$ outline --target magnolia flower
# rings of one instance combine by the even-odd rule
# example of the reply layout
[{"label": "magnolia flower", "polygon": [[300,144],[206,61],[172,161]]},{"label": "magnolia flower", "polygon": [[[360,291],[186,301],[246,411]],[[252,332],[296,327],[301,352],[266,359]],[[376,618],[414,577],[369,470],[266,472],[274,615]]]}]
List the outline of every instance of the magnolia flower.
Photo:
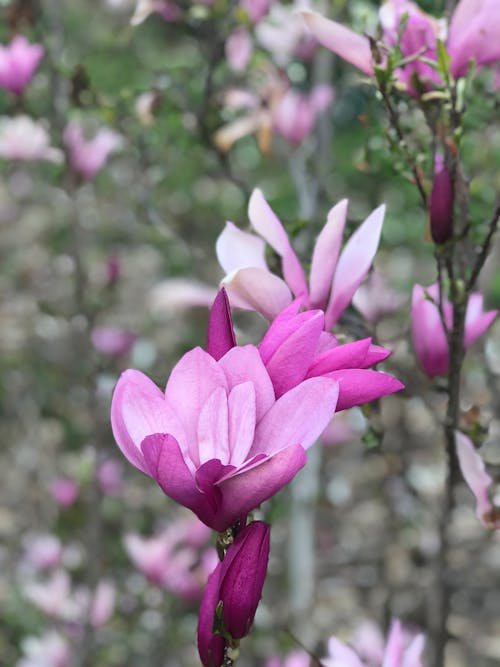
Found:
[{"label": "magnolia flower", "polygon": [[225,44],[225,52],[228,63],[231,69],[235,72],[241,72],[246,69],[252,55],[253,47],[251,36],[246,28],[239,26],[228,37]]},{"label": "magnolia flower", "polygon": [[261,596],[267,570],[270,545],[270,525],[256,520],[243,528],[227,551],[223,561],[219,563],[209,578],[203,598],[200,610],[198,628],[198,645],[201,661],[205,667],[220,667],[223,661],[225,640],[222,635],[213,633],[214,619],[218,605],[222,604],[221,617],[215,624],[220,622],[227,633],[234,639],[239,639],[248,634]]},{"label": "magnolia flower", "polygon": [[68,573],[64,570],[55,570],[45,582],[30,582],[24,585],[23,591],[26,597],[44,613],[49,616],[58,619],[70,622],[78,622],[83,616],[88,604],[88,599],[87,592],[82,589],[73,593],[71,589],[71,581]]},{"label": "magnolia flower", "polygon": [[490,475],[486,472],[484,462],[470,439],[462,432],[456,430],[455,439],[456,451],[461,471],[465,481],[476,499],[476,514],[478,518],[487,528],[500,529],[500,517],[497,509],[490,500],[490,490],[493,480]]},{"label": "magnolia flower", "polygon": [[[438,306],[439,300],[439,288],[437,283],[425,288],[417,283],[413,289],[411,311],[413,346],[418,359],[425,373],[430,377],[446,374],[449,368],[449,354],[447,336],[443,326]],[[483,312],[483,296],[479,293],[472,293],[469,298],[467,305],[465,324],[464,346],[465,350],[482,335],[496,318],[497,310]],[[452,305],[443,294],[443,313],[446,324],[450,331],[452,326],[453,312]]]},{"label": "magnolia flower", "polygon": [[366,321],[372,324],[377,324],[383,317],[396,311],[401,307],[405,300],[403,295],[389,287],[381,274],[376,271],[372,271],[368,278],[358,289],[354,295],[352,301],[353,306],[357,309]]},{"label": "magnolia flower", "polygon": [[98,583],[91,601],[88,612],[89,620],[90,624],[95,628],[99,628],[106,624],[113,614],[115,605],[116,591],[114,584],[107,580],[101,580]]},{"label": "magnolia flower", "polygon": [[102,354],[114,357],[118,357],[126,355],[130,352],[137,339],[136,335],[128,330],[116,327],[94,327],[91,332],[91,341],[95,349]]},{"label": "magnolia flower", "polygon": [[24,656],[16,663],[16,667],[70,667],[73,653],[67,641],[58,633],[54,631],[50,631],[39,637],[28,637],[22,640],[22,647]]},{"label": "magnolia flower", "polygon": [[34,161],[43,160],[56,163],[63,163],[64,157],[62,150],[50,146],[50,138],[44,126],[27,116],[17,116],[13,118],[7,117],[0,118],[0,157],[12,160],[27,161]]},{"label": "magnolia flower", "polygon": [[273,118],[273,127],[278,134],[294,145],[300,145],[305,138],[310,135],[314,128],[318,116],[329,107],[334,98],[334,92],[331,86],[324,84],[315,86],[310,93],[302,93],[291,88],[286,92],[274,109]]},{"label": "magnolia flower", "polygon": [[240,0],[240,7],[243,8],[248,15],[251,21],[255,24],[262,20],[268,12],[272,4],[273,0]]},{"label": "magnolia flower", "polygon": [[21,95],[26,87],[30,82],[40,61],[44,54],[44,47],[40,44],[30,44],[26,38],[22,36],[17,36],[10,42],[9,46],[4,46],[0,45],[0,87],[5,89],[16,95]]},{"label": "magnolia flower", "polygon": [[78,497],[80,490],[78,483],[74,479],[68,478],[58,477],[51,482],[50,489],[52,496],[56,503],[62,507],[69,507],[75,502]]},{"label": "magnolia flower", "polygon": [[170,0],[137,0],[135,11],[130,21],[131,25],[136,26],[140,24],[153,13],[159,13],[166,21],[171,22],[177,21],[181,16],[181,12],[175,3]]},{"label": "magnolia flower", "polygon": [[97,474],[100,490],[106,495],[114,496],[118,495],[122,492],[124,485],[122,474],[122,465],[113,459],[107,459],[100,464],[98,468]]},{"label": "magnolia flower", "polygon": [[322,659],[321,664],[325,667],[423,667],[422,654],[425,643],[425,637],[421,634],[413,637],[403,630],[400,621],[394,620],[391,625],[384,651],[380,661],[374,662],[361,655],[348,645],[342,642],[335,637],[331,637],[328,642],[328,657]]},{"label": "magnolia flower", "polygon": [[300,10],[309,10],[311,6],[310,0],[295,0],[290,4],[283,4],[274,1],[267,17],[256,26],[255,32],[257,40],[264,48],[270,52],[274,61],[279,68],[286,67],[295,56],[305,60],[310,59],[314,53],[316,46],[316,41],[308,32],[298,12]]},{"label": "magnolia flower", "polygon": [[199,347],[185,354],[172,371],[164,394],[142,372],[127,370],[119,380],[112,399],[111,418],[114,436],[123,453],[132,464],[154,479],[168,496],[192,510],[205,524],[220,532],[244,519],[248,513],[287,484],[305,463],[305,451],[318,437],[334,413],[338,395],[338,382],[325,377],[316,377],[305,380],[276,400],[271,380],[256,347],[250,345],[231,349],[218,361]]},{"label": "magnolia flower", "polygon": [[[340,254],[340,248],[347,215],[347,200],[343,200],[330,210],[325,227],[319,235],[314,249],[309,280],[308,284],[301,264],[291,245],[285,229],[266,201],[261,191],[257,189],[251,195],[248,211],[250,223],[259,236],[240,230],[230,221],[216,242],[216,250],[219,263],[227,274],[222,282],[233,306],[257,311],[271,321],[292,301],[292,295],[303,298],[304,307],[325,309],[325,327],[328,331],[333,327],[349,304],[357,289],[367,276],[379,243],[385,209],[384,205],[377,208],[352,235]],[[265,259],[265,245],[266,241],[281,258],[284,280],[270,272]]]},{"label": "magnolia flower", "polygon": [[69,159],[72,169],[87,180],[92,180],[100,169],[102,169],[111,153],[121,148],[123,141],[122,137],[113,131],[106,128],[100,128],[92,139],[86,139],[84,135],[82,126],[75,122],[70,122],[65,129],[63,138],[69,153]]},{"label": "magnolia flower", "polygon": [[45,570],[50,569],[56,566],[60,563],[62,557],[63,551],[62,545],[58,537],[52,534],[39,534],[28,536],[25,540],[25,561],[30,565],[37,570]]},{"label": "magnolia flower", "polygon": [[[447,27],[444,20],[438,20],[422,11],[415,3],[408,0],[389,0],[381,7],[379,15],[383,34],[383,41],[391,48],[397,43],[399,27],[403,16],[407,15],[407,22],[400,41],[400,47],[404,58],[416,58],[395,73],[410,92],[414,92],[415,76],[420,80],[420,87],[427,88],[441,82],[435,69],[417,57],[421,56],[437,62],[437,51],[436,42],[438,38],[444,41],[451,60],[450,71],[455,78],[465,76],[471,59],[480,67],[500,60],[500,43],[498,36],[500,29],[500,5],[497,0],[460,0]],[[369,76],[374,74],[374,62],[369,40],[338,23],[312,12],[303,12],[304,19],[315,38],[322,44]]]}]

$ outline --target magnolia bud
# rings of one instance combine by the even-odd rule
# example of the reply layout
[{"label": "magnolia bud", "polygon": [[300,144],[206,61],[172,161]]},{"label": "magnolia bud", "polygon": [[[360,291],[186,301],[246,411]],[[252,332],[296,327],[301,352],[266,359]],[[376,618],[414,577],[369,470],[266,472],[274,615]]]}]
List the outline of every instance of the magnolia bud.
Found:
[{"label": "magnolia bud", "polygon": [[437,244],[442,244],[449,240],[453,233],[453,216],[454,200],[453,183],[449,172],[441,156],[436,156],[436,167],[429,208],[431,233],[433,241]]}]

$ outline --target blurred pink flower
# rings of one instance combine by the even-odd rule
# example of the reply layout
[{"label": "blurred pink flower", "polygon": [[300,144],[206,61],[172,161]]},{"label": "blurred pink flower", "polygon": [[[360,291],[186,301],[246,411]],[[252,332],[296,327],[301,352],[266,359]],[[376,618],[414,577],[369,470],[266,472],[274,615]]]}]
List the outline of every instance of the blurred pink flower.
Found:
[{"label": "blurred pink flower", "polygon": [[142,372],[127,370],[119,380],[112,399],[111,418],[114,436],[123,453],[132,464],[156,480],[166,495],[189,508],[207,525],[220,532],[246,517],[248,513],[287,484],[305,463],[306,449],[314,443],[334,413],[338,395],[338,382],[324,377],[315,377],[300,383],[276,401],[271,380],[256,348],[250,345],[231,349],[218,361],[199,347],[185,354],[172,371],[164,395]]},{"label": "blurred pink flower", "polygon": [[490,496],[490,488],[493,482],[491,477],[486,471],[484,462],[469,437],[460,431],[456,431],[456,450],[461,471],[465,481],[476,499],[476,514],[478,518],[486,527],[494,529],[500,529],[500,514],[491,501]]},{"label": "blurred pink flower", "polygon": [[[430,377],[447,374],[449,367],[449,355],[447,338],[438,308],[439,298],[439,288],[437,283],[427,287],[416,284],[413,289],[411,310],[412,332],[413,347],[423,370]],[[472,293],[469,298],[467,306],[465,325],[464,348],[466,349],[484,333],[496,318],[498,310],[483,311],[483,296],[479,293]],[[452,305],[443,294],[443,314],[448,330],[452,325]]]},{"label": "blurred pink flower", "polygon": [[114,496],[120,495],[124,487],[123,475],[123,468],[120,462],[111,459],[107,459],[100,464],[97,472],[100,489],[105,495]]},{"label": "blurred pink flower", "polygon": [[173,1],[169,0],[137,0],[135,11],[130,21],[131,25],[136,26],[140,24],[149,17],[149,15],[156,12],[160,14],[166,21],[173,22],[178,20],[182,15],[181,11]]},{"label": "blurred pink flower", "polygon": [[198,628],[198,645],[201,661],[205,667],[219,667],[222,663],[225,641],[221,635],[213,633],[214,619],[217,606],[222,602],[222,621],[224,628],[232,638],[239,639],[247,635],[252,624],[260,600],[267,571],[270,546],[270,525],[260,521],[255,521],[245,526],[227,550],[223,561],[219,563],[209,578],[200,608]]},{"label": "blurred pink flower", "polygon": [[283,659],[276,657],[272,657],[267,660],[264,667],[310,667],[311,661],[311,656],[303,650],[296,650],[291,652]]},{"label": "blurred pink flower", "polygon": [[333,87],[324,84],[316,86],[310,93],[302,93],[291,88],[286,92],[274,110],[273,117],[273,124],[275,131],[292,144],[299,145],[312,132],[318,116],[329,107],[334,98]]},{"label": "blurred pink flower", "polygon": [[81,590],[74,593],[71,588],[71,581],[68,573],[64,570],[57,570],[52,572],[49,578],[43,582],[28,582],[23,587],[23,591],[26,597],[44,613],[48,616],[65,621],[72,622],[79,622],[87,607],[88,599],[86,592]]},{"label": "blurred pink flower", "polygon": [[106,624],[113,614],[115,605],[116,590],[114,584],[107,580],[100,580],[95,590],[91,600],[88,615],[90,624],[95,628],[101,627]]},{"label": "blurred pink flower", "polygon": [[137,340],[137,336],[128,330],[116,327],[103,327],[92,328],[91,337],[91,341],[95,349],[102,354],[114,357],[124,356],[130,353],[134,344]]},{"label": "blurred pink flower", "polygon": [[[292,293],[297,297],[302,297],[304,307],[325,309],[325,327],[328,331],[334,326],[351,300],[354,294],[367,275],[378,247],[385,210],[384,206],[378,207],[351,236],[340,254],[340,248],[347,215],[347,200],[343,200],[330,210],[326,224],[317,239],[313,254],[308,284],[301,264],[291,245],[285,229],[266,201],[261,191],[257,189],[251,195],[248,210],[250,223],[259,236],[242,231],[229,222],[217,241],[216,250],[219,263],[227,274],[222,283],[226,289],[233,306],[257,311],[271,321],[292,301]],[[284,280],[269,271],[265,257],[266,241],[281,258]]]},{"label": "blurred pink flower", "polygon": [[55,163],[61,163],[65,160],[62,150],[50,146],[50,138],[46,129],[40,122],[36,122],[28,116],[17,116],[12,118],[4,117],[0,118],[0,156],[6,159],[24,161],[34,161],[43,160]]},{"label": "blurred pink flower", "polygon": [[257,23],[263,19],[268,12],[274,0],[240,0],[240,6],[245,10],[253,24]]},{"label": "blurred pink flower", "polygon": [[22,36],[15,36],[8,46],[4,46],[0,45],[0,87],[5,89],[16,95],[21,95],[26,87],[30,82],[44,54],[44,47],[40,44],[30,44],[26,38]]},{"label": "blurred pink flower", "polygon": [[61,542],[57,536],[49,534],[28,535],[24,541],[25,549],[24,557],[26,562],[37,570],[43,570],[50,569],[56,566],[60,563],[63,551]]},{"label": "blurred pink flower", "polygon": [[372,271],[367,280],[361,285],[353,296],[352,303],[357,310],[359,311],[366,321],[372,324],[376,324],[386,315],[396,312],[402,306],[405,301],[405,296],[389,287],[381,274],[376,271]]},{"label": "blurred pink flower", "polygon": [[246,28],[239,26],[228,37],[225,44],[225,52],[228,63],[231,69],[235,72],[243,72],[247,67],[252,55],[253,47],[251,36]]},{"label": "blurred pink flower", "polygon": [[120,280],[122,272],[121,262],[119,257],[113,255],[108,258],[106,265],[106,279],[107,285],[111,286],[116,284]]},{"label": "blurred pink flower", "polygon": [[197,307],[207,307],[211,305],[216,295],[216,289],[198,282],[179,278],[173,278],[161,282],[152,289],[149,299],[149,305],[155,316],[177,316],[179,312],[186,308]]},{"label": "blurred pink flower", "polygon": [[[380,661],[377,657],[375,662],[367,655],[361,656],[355,649],[332,636],[328,642],[328,657],[322,659],[321,664],[326,667],[423,667],[422,656],[426,639],[423,634],[413,635],[404,630],[399,620],[393,620]],[[377,656],[377,652],[370,652],[372,657]]]},{"label": "blurred pink flower", "polygon": [[[397,43],[399,27],[403,16],[407,15],[407,22],[400,41],[400,46],[403,57],[423,56],[430,60],[437,61],[436,39],[444,40],[451,59],[450,71],[455,78],[465,76],[470,61],[474,60],[479,67],[497,62],[500,58],[500,43],[498,36],[500,29],[500,3],[496,0],[460,0],[447,27],[445,19],[439,20],[424,12],[413,2],[406,0],[389,0],[381,6],[379,15],[385,43],[392,47]],[[360,35],[338,23],[313,12],[306,11],[302,14],[311,32],[319,42],[370,76],[374,74],[374,62],[368,38]],[[440,83],[439,76],[432,66],[417,58],[396,72],[399,79],[413,95],[416,91],[414,77],[418,76],[420,88],[426,89]]]},{"label": "blurred pink flower", "polygon": [[300,10],[305,11],[311,9],[311,2],[307,0],[294,0],[289,4],[283,4],[277,1],[273,2],[269,12],[265,19],[261,20],[256,27],[255,32],[257,40],[271,55],[275,63],[281,68],[286,67],[296,57],[302,60],[309,60],[313,55],[316,48],[317,42],[307,29],[298,13]]},{"label": "blurred pink flower", "polygon": [[22,640],[23,657],[16,663],[16,667],[70,667],[72,660],[73,653],[66,639],[61,635],[54,631],[50,631],[39,637],[30,636]]},{"label": "blurred pink flower", "polygon": [[69,155],[69,159],[72,169],[87,180],[92,180],[96,175],[99,170],[103,168],[110,154],[115,151],[121,148],[123,144],[123,138],[113,131],[106,128],[100,128],[92,139],[87,139],[84,135],[82,126],[78,123],[73,121],[66,126],[63,137]]},{"label": "blurred pink flower", "polygon": [[70,478],[59,477],[52,481],[50,488],[52,496],[56,503],[62,507],[69,507],[75,502],[78,497],[80,490],[78,483],[74,480]]}]

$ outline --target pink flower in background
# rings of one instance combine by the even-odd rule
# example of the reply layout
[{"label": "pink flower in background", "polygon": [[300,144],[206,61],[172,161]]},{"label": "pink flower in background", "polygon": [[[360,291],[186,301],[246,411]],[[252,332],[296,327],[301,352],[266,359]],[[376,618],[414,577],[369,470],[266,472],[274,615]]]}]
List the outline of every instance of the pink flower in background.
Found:
[{"label": "pink flower in background", "polygon": [[199,347],[185,354],[172,371],[164,394],[142,372],[127,370],[119,380],[112,399],[111,418],[114,436],[123,453],[132,464],[156,480],[166,495],[189,508],[207,525],[220,532],[244,519],[249,512],[284,487],[306,462],[305,450],[314,443],[334,413],[338,395],[338,383],[328,378],[318,377],[305,380],[276,400],[271,380],[256,348],[250,345],[231,349],[218,361]]},{"label": "pink flower in background", "polygon": [[62,545],[58,537],[52,534],[28,535],[24,541],[25,545],[25,553],[24,558],[27,563],[37,570],[43,570],[50,569],[60,564],[63,551]]},{"label": "pink flower in background", "polygon": [[233,31],[226,40],[225,47],[226,58],[231,69],[235,72],[243,72],[247,67],[253,52],[253,45],[251,37],[247,29],[241,26]]},{"label": "pink flower in background", "polygon": [[[329,211],[326,224],[317,239],[312,258],[309,284],[300,262],[291,245],[285,229],[266,201],[261,191],[256,188],[250,198],[248,212],[250,223],[259,236],[240,230],[230,221],[216,242],[216,250],[219,263],[228,275],[222,281],[233,306],[257,311],[271,321],[292,301],[292,293],[297,297],[303,297],[305,308],[319,308],[325,310],[325,327],[328,331],[333,327],[349,304],[354,294],[367,275],[378,247],[385,210],[384,205],[377,208],[351,236],[340,254],[340,248],[347,215],[347,200],[343,200]],[[266,241],[281,258],[284,280],[269,271],[265,257]]]},{"label": "pink flower in background", "polygon": [[68,150],[70,163],[73,170],[87,180],[92,180],[96,175],[99,170],[103,168],[110,154],[123,146],[123,138],[113,131],[106,128],[100,128],[92,139],[87,139],[84,135],[82,126],[76,122],[71,122],[66,126],[63,137],[65,145]]},{"label": "pink flower in background", "polygon": [[97,472],[100,489],[105,495],[114,496],[120,495],[124,488],[123,469],[121,463],[112,459],[107,459],[100,464]]},{"label": "pink flower in background", "polygon": [[7,117],[0,118],[0,156],[6,159],[24,161],[37,161],[42,160],[60,164],[65,160],[62,150],[50,146],[50,137],[44,125],[26,116],[17,116],[13,118]]},{"label": "pink flower in background", "polygon": [[310,93],[302,93],[291,88],[286,92],[274,110],[273,117],[273,124],[275,131],[292,144],[300,145],[305,138],[310,135],[314,128],[318,116],[328,108],[334,99],[334,93],[332,87],[325,84],[316,86]]},{"label": "pink flower in background", "polygon": [[78,497],[80,490],[78,483],[74,480],[70,478],[59,477],[52,481],[49,489],[55,502],[62,507],[69,507],[75,502]]},{"label": "pink flower in background", "polygon": [[31,80],[44,54],[44,47],[40,44],[30,44],[26,38],[22,36],[15,36],[8,46],[4,46],[0,45],[0,87],[5,89],[16,95],[21,95]]},{"label": "pink flower in background", "polygon": [[149,299],[149,305],[155,316],[177,316],[179,312],[187,308],[196,307],[209,307],[212,303],[217,293],[215,288],[198,282],[179,278],[173,278],[161,282],[152,289]]},{"label": "pink flower in background", "polygon": [[243,8],[248,15],[251,21],[255,24],[262,20],[268,12],[272,4],[273,0],[240,0],[240,7]]},{"label": "pink flower in background", "polygon": [[239,639],[247,635],[252,624],[260,600],[267,571],[270,546],[270,526],[260,521],[256,521],[244,527],[229,547],[223,561],[219,563],[209,578],[200,609],[198,629],[198,646],[201,660],[205,667],[218,667],[222,664],[225,641],[221,635],[213,633],[214,617],[218,604],[222,601],[222,622],[225,629],[234,639]]},{"label": "pink flower in background", "polygon": [[82,617],[88,604],[88,596],[86,591],[82,590],[73,592],[71,588],[71,581],[68,573],[64,570],[57,570],[52,572],[49,578],[42,582],[28,582],[23,587],[23,591],[26,597],[44,613],[48,616],[68,622],[78,622]]},{"label": "pink flower in background", "polygon": [[106,277],[106,281],[108,286],[112,286],[116,284],[120,279],[122,274],[122,268],[120,259],[116,256],[110,256],[106,263],[105,271]]},{"label": "pink flower in background", "polygon": [[382,655],[377,659],[377,651],[370,650],[369,654],[362,655],[348,645],[332,636],[328,642],[328,657],[322,659],[321,663],[326,667],[423,667],[422,656],[425,644],[425,638],[423,634],[413,635],[404,630],[399,620],[393,620]]},{"label": "pink flower in background", "polygon": [[381,274],[376,271],[372,271],[368,278],[358,289],[354,295],[352,301],[353,306],[359,311],[366,321],[372,324],[376,324],[387,315],[396,312],[402,306],[406,299],[402,294],[389,287]]},{"label": "pink flower in background", "polygon": [[137,26],[147,19],[152,13],[159,13],[165,21],[172,22],[176,21],[182,16],[182,12],[176,4],[170,0],[137,0],[136,7],[130,22],[132,26]]},{"label": "pink flower in background", "polygon": [[311,9],[311,3],[307,0],[295,0],[289,4],[283,4],[277,1],[273,2],[269,12],[265,19],[261,20],[255,28],[256,39],[271,55],[273,60],[279,68],[286,68],[292,60],[297,57],[303,60],[309,60],[314,54],[317,42],[310,34],[297,11]]},{"label": "pink flower in background", "polygon": [[[500,58],[500,43],[498,36],[500,29],[500,3],[496,0],[460,0],[447,27],[445,20],[438,20],[422,11],[415,3],[408,0],[388,0],[380,9],[380,21],[383,32],[383,41],[389,46],[394,46],[398,39],[398,32],[402,16],[407,15],[407,23],[402,35],[400,45],[403,57],[407,58],[418,55],[437,62],[436,39],[444,40],[451,59],[450,71],[455,78],[465,76],[470,61],[474,60],[479,67],[497,62]],[[305,11],[302,15],[311,32],[319,42],[371,77],[374,72],[374,63],[369,40],[338,23],[313,12]],[[417,59],[397,71],[398,77],[411,93],[415,93],[413,76],[417,75],[421,87],[428,88],[440,83],[439,75],[430,65]]]},{"label": "pink flower in background", "polygon": [[50,631],[39,637],[30,636],[22,640],[23,657],[17,662],[15,667],[71,667],[73,652],[66,639],[58,633],[54,631]]},{"label": "pink flower in background", "polygon": [[193,516],[188,519],[175,521],[159,534],[150,538],[144,538],[135,534],[127,534],[124,538],[125,549],[136,566],[150,582],[161,586],[180,598],[190,601],[200,598],[209,575],[215,567],[218,561],[215,549],[206,545],[211,535],[210,529]]},{"label": "pink flower in background", "polygon": [[115,606],[116,590],[114,584],[107,580],[100,580],[95,590],[90,603],[88,614],[90,624],[95,628],[103,627],[109,620],[113,614]]},{"label": "pink flower in background", "polygon": [[461,471],[465,481],[476,499],[476,514],[479,520],[488,528],[500,529],[500,516],[490,499],[490,487],[492,486],[493,480],[490,475],[486,472],[484,462],[469,437],[460,431],[456,431],[455,440],[457,455]]},{"label": "pink flower in background", "polygon": [[[430,377],[447,374],[449,367],[449,355],[447,338],[438,308],[439,298],[439,287],[437,283],[425,288],[418,284],[413,287],[411,311],[413,347],[424,372]],[[467,306],[465,325],[464,348],[466,349],[484,333],[496,318],[498,310],[483,311],[483,296],[479,293],[472,293],[469,298]],[[447,327],[451,330],[452,322],[452,306],[447,298],[443,295],[443,313]]]},{"label": "pink flower in background", "polygon": [[91,341],[95,349],[102,354],[114,357],[124,356],[130,353],[138,337],[128,330],[116,327],[95,327],[91,333]]},{"label": "pink flower in background", "polygon": [[264,667],[310,667],[311,661],[311,656],[303,650],[296,650],[289,653],[284,660],[277,657],[272,657],[267,660]]}]

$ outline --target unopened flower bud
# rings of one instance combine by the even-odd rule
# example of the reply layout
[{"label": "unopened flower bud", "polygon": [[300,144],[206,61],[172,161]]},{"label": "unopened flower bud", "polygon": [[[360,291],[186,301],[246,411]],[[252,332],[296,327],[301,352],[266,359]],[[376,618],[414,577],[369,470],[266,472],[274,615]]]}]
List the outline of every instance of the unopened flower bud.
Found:
[{"label": "unopened flower bud", "polygon": [[437,156],[436,159],[436,167],[429,208],[431,233],[433,241],[437,244],[442,244],[449,240],[453,233],[453,214],[454,200],[453,183],[449,172],[442,158]]}]

